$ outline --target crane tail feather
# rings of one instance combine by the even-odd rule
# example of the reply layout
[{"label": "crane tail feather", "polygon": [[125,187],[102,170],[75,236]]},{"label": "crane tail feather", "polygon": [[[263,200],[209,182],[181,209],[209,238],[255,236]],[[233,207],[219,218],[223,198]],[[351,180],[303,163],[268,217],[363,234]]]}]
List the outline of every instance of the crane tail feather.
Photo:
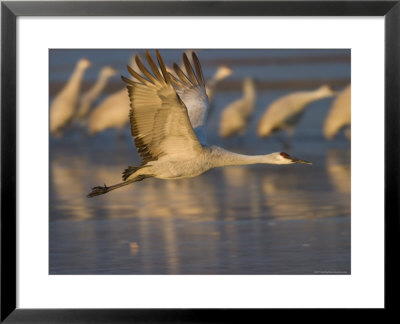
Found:
[{"label": "crane tail feather", "polygon": [[131,175],[141,168],[142,167],[129,166],[123,171],[122,175],[123,173],[122,177],[123,181],[126,181],[129,177]]},{"label": "crane tail feather", "polygon": [[122,180],[124,181],[128,180],[128,179],[131,175],[135,173],[139,170],[143,168],[145,168],[149,166],[141,165],[139,166],[128,166],[122,173]]}]

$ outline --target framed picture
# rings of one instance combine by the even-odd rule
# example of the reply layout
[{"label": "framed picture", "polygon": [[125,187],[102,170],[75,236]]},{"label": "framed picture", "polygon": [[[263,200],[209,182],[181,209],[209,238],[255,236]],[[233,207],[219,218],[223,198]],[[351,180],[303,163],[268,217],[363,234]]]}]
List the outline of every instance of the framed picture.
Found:
[{"label": "framed picture", "polygon": [[[1,320],[9,323],[30,322],[169,322],[234,321],[239,308],[244,314],[271,309],[354,308],[393,309],[392,291],[396,280],[391,262],[398,243],[399,59],[399,1],[282,1],[228,1],[30,2],[6,1],[2,3],[2,107]],[[180,114],[178,123],[164,121],[162,112],[154,113],[158,129],[177,123],[155,141],[146,142],[147,135],[155,133],[156,125],[147,130],[139,106],[156,97]],[[199,88],[195,102],[211,106],[199,129],[191,107],[198,107],[183,92]],[[331,132],[327,121],[335,106],[345,107],[346,121]],[[196,156],[188,163],[170,165],[184,154]],[[176,144],[188,131],[195,140],[189,144]],[[117,105],[122,107],[123,122],[114,124]],[[170,97],[149,91],[155,86],[169,91]],[[239,110],[244,123],[229,128]],[[104,114],[106,102],[111,102],[113,116]],[[210,145],[203,142],[204,128]],[[273,167],[259,164],[288,164]]]}]

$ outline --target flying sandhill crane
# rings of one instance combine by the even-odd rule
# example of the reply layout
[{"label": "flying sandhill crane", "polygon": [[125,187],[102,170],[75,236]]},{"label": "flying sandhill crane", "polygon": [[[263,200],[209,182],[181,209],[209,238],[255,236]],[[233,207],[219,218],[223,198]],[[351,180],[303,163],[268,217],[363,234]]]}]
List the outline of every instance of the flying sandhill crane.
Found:
[{"label": "flying sandhill crane", "polygon": [[90,61],[84,58],[79,60],[70,78],[67,83],[64,87],[57,95],[53,101],[50,108],[50,130],[52,134],[56,136],[60,136],[63,129],[73,118],[76,111],[78,96],[80,89],[81,81],[87,68],[91,65]]},{"label": "flying sandhill crane", "polygon": [[259,137],[267,137],[281,130],[286,130],[289,138],[293,135],[295,128],[307,106],[313,102],[321,99],[333,96],[335,93],[329,86],[324,85],[313,91],[305,91],[292,93],[282,97],[273,102],[266,110],[259,122],[257,130]]},{"label": "flying sandhill crane", "polygon": [[105,66],[100,70],[97,81],[95,83],[92,88],[91,88],[81,96],[80,103],[76,116],[76,119],[80,120],[85,118],[89,112],[90,109],[95,100],[97,99],[105,87],[107,83],[108,79],[116,74],[116,70],[109,66]]},{"label": "flying sandhill crane", "polygon": [[206,119],[208,102],[200,63],[195,53],[192,54],[194,70],[185,53],[183,57],[185,73],[175,63],[174,67],[177,77],[167,72],[165,65],[159,52],[155,51],[161,73],[148,51],[146,57],[152,73],[144,66],[140,59],[136,57],[137,64],[144,76],[140,75],[128,66],[128,71],[134,77],[135,81],[122,77],[127,84],[131,106],[130,115],[131,133],[135,140],[135,144],[142,159],[141,165],[136,167],[130,165],[123,173],[123,182],[110,186],[99,186],[93,188],[88,197],[97,196],[149,177],[153,177],[161,179],[175,179],[195,177],[212,168],[230,165],[269,164],[287,164],[298,163],[311,164],[309,162],[294,158],[285,153],[274,153],[266,155],[251,156],[234,153],[215,146],[207,146],[203,125]]},{"label": "flying sandhill crane", "polygon": [[[342,129],[351,124],[351,85],[349,84],[344,90],[339,93],[334,101],[326,118],[324,122],[323,130],[325,138],[330,140],[334,138],[337,133]],[[346,137],[349,138],[351,133],[345,132]]]},{"label": "flying sandhill crane", "polygon": [[233,102],[226,107],[223,111],[221,117],[220,124],[219,133],[221,137],[229,137],[238,134],[242,135],[245,133],[248,122],[251,115],[253,111],[255,106],[256,92],[253,80],[250,78],[245,78],[243,85],[243,90],[244,94],[242,98]]}]

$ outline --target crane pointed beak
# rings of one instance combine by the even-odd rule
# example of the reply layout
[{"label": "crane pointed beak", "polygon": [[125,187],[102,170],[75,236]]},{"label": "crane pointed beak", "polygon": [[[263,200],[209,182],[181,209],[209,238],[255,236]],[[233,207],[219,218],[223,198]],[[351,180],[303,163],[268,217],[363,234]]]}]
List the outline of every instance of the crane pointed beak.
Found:
[{"label": "crane pointed beak", "polygon": [[303,164],[312,165],[312,163],[308,161],[303,160],[293,157],[291,157],[292,162],[297,163]]}]

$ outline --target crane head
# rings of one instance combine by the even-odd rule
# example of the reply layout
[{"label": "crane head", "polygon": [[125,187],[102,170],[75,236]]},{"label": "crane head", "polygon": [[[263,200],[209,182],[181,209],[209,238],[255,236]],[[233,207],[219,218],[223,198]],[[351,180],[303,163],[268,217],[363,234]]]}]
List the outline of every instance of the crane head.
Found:
[{"label": "crane head", "polygon": [[317,90],[320,94],[322,98],[335,96],[337,94],[330,86],[326,85],[322,85],[322,86],[317,89]]},{"label": "crane head", "polygon": [[279,153],[280,157],[284,159],[282,162],[284,162],[284,164],[288,164],[295,163],[305,164],[312,165],[312,163],[308,161],[303,160],[293,157],[288,154],[284,152],[280,152],[282,153]]},{"label": "crane head", "polygon": [[215,73],[213,79],[217,81],[220,81],[230,76],[233,72],[229,67],[225,66],[220,66]]},{"label": "crane head", "polygon": [[110,77],[114,76],[117,72],[117,70],[116,70],[110,66],[106,66],[104,67],[103,67],[100,73],[104,76],[106,77]]},{"label": "crane head", "polygon": [[78,66],[79,68],[84,70],[85,69],[89,68],[91,65],[91,61],[89,59],[85,58],[81,58],[78,62]]}]

